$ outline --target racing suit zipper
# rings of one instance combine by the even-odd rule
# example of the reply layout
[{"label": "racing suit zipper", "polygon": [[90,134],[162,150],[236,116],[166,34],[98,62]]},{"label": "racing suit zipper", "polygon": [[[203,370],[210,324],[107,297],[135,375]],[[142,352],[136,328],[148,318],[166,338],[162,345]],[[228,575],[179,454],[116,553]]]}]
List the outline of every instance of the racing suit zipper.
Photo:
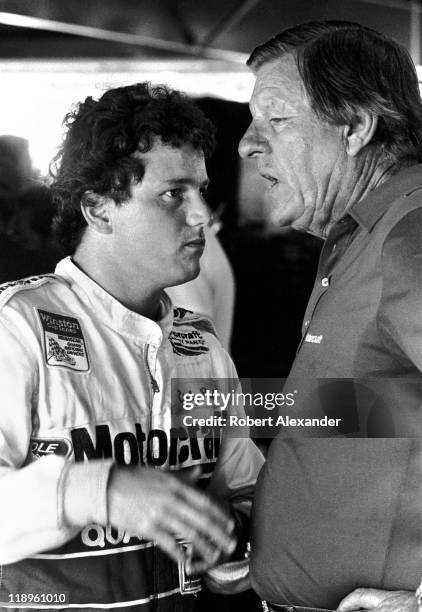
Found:
[{"label": "racing suit zipper", "polygon": [[149,346],[150,345],[146,345],[145,360],[146,366],[150,380],[152,389],[154,394],[159,392],[160,390],[157,382],[152,374],[149,364],[148,358]]},{"label": "racing suit zipper", "polygon": [[[148,357],[149,350],[149,346],[147,343],[145,353],[145,362],[151,385],[150,404],[150,427],[153,427],[153,415],[154,395],[160,391],[158,384],[153,375],[150,367]],[[154,458],[158,458],[160,450],[159,447],[159,442],[155,437],[152,442],[152,453]]]},{"label": "racing suit zipper", "polygon": [[[144,361],[145,360],[146,367],[150,380],[152,393],[150,397],[151,401],[150,408],[150,425],[152,428],[152,412],[154,400],[154,395],[160,391],[158,384],[151,371],[148,358],[149,348],[149,343],[146,346]],[[155,544],[154,543],[153,552],[153,565],[152,570],[154,589],[155,594],[160,592],[160,569],[158,552]],[[152,452],[154,456],[158,456],[159,450],[156,446],[157,440],[153,439],[153,445]],[[159,603],[157,599],[153,599],[151,603],[153,610],[157,611]]]}]

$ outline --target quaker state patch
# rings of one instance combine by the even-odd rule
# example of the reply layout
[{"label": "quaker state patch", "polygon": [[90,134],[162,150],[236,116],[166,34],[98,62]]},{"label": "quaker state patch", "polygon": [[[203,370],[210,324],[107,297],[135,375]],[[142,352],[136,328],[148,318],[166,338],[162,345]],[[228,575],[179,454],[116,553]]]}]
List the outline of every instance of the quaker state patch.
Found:
[{"label": "quaker state patch", "polygon": [[47,365],[64,367],[78,371],[89,371],[89,364],[85,341],[80,323],[76,318],[37,309],[44,336],[44,354]]}]

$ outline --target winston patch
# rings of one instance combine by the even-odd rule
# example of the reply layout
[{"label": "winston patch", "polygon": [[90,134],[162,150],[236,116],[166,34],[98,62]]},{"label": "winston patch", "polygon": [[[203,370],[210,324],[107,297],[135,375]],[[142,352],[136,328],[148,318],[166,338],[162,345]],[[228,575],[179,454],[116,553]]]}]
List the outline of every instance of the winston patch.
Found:
[{"label": "winston patch", "polygon": [[44,354],[47,365],[64,367],[79,371],[89,371],[89,364],[85,342],[79,321],[75,318],[53,313],[38,309],[38,313],[43,331],[44,341]]}]

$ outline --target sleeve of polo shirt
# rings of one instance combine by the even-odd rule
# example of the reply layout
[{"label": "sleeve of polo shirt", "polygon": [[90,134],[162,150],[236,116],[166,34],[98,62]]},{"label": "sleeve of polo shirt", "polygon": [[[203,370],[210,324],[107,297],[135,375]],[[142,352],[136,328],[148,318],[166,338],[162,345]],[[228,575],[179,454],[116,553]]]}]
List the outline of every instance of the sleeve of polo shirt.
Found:
[{"label": "sleeve of polo shirt", "polygon": [[410,360],[418,370],[422,372],[422,207],[406,214],[388,235],[384,243],[382,254],[382,291],[378,321],[380,330],[383,334],[388,347],[396,357],[398,362],[403,366],[403,360]]},{"label": "sleeve of polo shirt", "polygon": [[[55,456],[41,458],[27,465],[28,460],[33,418],[36,418],[37,404],[38,372],[37,364],[30,345],[30,331],[23,320],[17,326],[16,311],[10,318],[6,308],[1,312],[0,323],[0,564],[9,564],[40,552],[58,547],[73,537],[79,530],[72,521],[75,515],[79,521],[84,510],[87,523],[106,514],[106,484],[110,465],[105,462],[96,461],[87,466],[66,462],[63,457]],[[76,478],[79,484],[75,487]]]}]

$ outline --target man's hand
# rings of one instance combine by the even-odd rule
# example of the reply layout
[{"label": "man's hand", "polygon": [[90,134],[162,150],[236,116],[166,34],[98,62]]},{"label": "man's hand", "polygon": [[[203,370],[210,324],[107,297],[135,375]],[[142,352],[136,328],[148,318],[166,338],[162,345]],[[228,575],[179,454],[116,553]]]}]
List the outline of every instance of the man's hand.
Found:
[{"label": "man's hand", "polygon": [[373,610],[377,612],[417,612],[418,608],[414,592],[404,591],[388,591],[376,589],[362,588],[358,588],[342,600],[338,607],[338,611],[343,612],[350,612],[358,610]]},{"label": "man's hand", "polygon": [[176,540],[181,537],[191,542],[193,549],[193,559],[186,559],[186,569],[188,573],[201,573],[214,566],[224,554],[230,555],[236,547],[236,541],[233,535],[234,521],[209,497],[196,489],[190,484],[168,473],[149,468],[113,469],[108,487],[108,518],[112,526],[123,529],[129,533],[153,541],[176,562],[184,556]]}]

